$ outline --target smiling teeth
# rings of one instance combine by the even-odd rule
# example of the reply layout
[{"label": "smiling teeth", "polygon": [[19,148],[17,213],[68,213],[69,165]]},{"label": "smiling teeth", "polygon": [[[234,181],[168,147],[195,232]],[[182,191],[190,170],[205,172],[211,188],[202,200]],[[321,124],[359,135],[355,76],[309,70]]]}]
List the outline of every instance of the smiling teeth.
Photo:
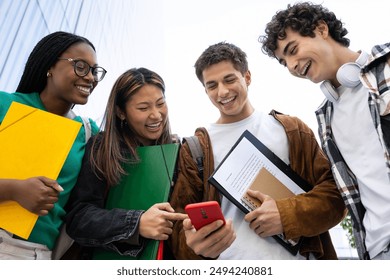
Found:
[{"label": "smiling teeth", "polygon": [[233,101],[235,97],[231,97],[231,98],[219,101],[221,102],[219,103],[226,104],[232,101],[232,99]]},{"label": "smiling teeth", "polygon": [[84,92],[89,94],[90,92],[90,88],[88,87],[76,86],[78,89]]},{"label": "smiling teeth", "polygon": [[159,126],[160,124],[161,123],[156,123],[154,124],[150,124],[146,126],[151,127],[153,127],[154,128]]},{"label": "smiling teeth", "polygon": [[306,63],[302,70],[300,74],[301,76],[305,76],[307,74],[307,70],[310,65],[311,65],[311,61],[307,62],[309,63]]}]

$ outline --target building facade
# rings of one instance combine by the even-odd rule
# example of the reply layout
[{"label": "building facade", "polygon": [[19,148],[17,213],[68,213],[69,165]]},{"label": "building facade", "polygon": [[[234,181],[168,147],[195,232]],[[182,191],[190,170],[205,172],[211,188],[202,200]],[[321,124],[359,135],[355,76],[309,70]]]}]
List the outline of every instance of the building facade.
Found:
[{"label": "building facade", "polygon": [[0,91],[14,92],[18,84],[29,54],[39,40],[50,33],[61,30],[77,34],[88,38],[96,48],[99,65],[103,67],[108,71],[104,79],[95,90],[86,105],[75,107],[75,111],[82,115],[90,116],[99,123],[104,112],[105,104],[112,86],[117,77],[126,70],[133,67],[148,67],[156,71],[161,69],[153,69],[154,65],[162,65],[163,55],[163,48],[150,48],[161,43],[163,35],[163,25],[153,24],[162,20],[162,1],[154,0],[146,0],[142,1],[134,0],[31,0],[0,0],[0,70]]}]

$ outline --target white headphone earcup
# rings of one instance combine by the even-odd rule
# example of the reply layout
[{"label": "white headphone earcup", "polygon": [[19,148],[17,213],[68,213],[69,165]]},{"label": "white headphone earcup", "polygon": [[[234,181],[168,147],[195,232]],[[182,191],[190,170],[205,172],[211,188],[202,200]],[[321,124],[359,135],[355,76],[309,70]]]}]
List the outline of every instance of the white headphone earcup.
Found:
[{"label": "white headphone earcup", "polygon": [[[346,63],[339,68],[336,74],[336,78],[341,85],[346,87],[353,88],[360,84],[360,73],[361,69],[367,61],[369,57],[368,53],[361,52],[359,56],[355,62]],[[322,91],[328,100],[334,102],[339,99],[339,95],[336,90],[333,86],[329,81],[324,81],[320,86]]]},{"label": "white headphone earcup", "polygon": [[361,68],[357,63],[351,62],[352,63],[347,63],[341,66],[337,72],[336,77],[340,84],[346,87],[351,88],[356,87],[360,82],[359,76]]},{"label": "white headphone earcup", "polygon": [[320,84],[320,88],[321,90],[324,94],[327,99],[332,102],[336,102],[339,98],[339,96],[332,84],[328,81],[326,81],[328,80],[324,81]]}]

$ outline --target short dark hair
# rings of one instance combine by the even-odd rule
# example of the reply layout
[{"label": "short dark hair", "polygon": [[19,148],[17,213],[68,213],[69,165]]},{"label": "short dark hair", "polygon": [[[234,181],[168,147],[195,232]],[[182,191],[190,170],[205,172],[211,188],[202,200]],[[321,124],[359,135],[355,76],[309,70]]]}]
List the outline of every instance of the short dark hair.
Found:
[{"label": "short dark hair", "polygon": [[57,61],[58,57],[71,46],[77,43],[87,43],[96,51],[94,46],[88,39],[74,34],[62,31],[57,31],[46,36],[38,42],[30,54],[27,61],[20,81],[16,91],[23,93],[42,92],[47,83],[47,72]]},{"label": "short dark hair", "polygon": [[259,41],[262,45],[262,51],[269,56],[275,58],[275,52],[277,48],[277,40],[283,40],[286,36],[286,29],[290,28],[292,30],[299,33],[302,36],[316,37],[314,31],[321,21],[325,22],[328,26],[330,36],[342,45],[348,47],[350,43],[350,40],[343,37],[348,33],[347,29],[343,27],[343,23],[338,19],[336,17],[334,13],[329,11],[328,9],[319,4],[314,4],[310,2],[301,2],[292,5],[288,4],[287,9],[278,11],[272,18],[272,20],[266,25],[265,34],[259,37]]},{"label": "short dark hair", "polygon": [[239,71],[243,74],[248,71],[248,65],[246,53],[232,43],[221,42],[216,44],[209,46],[201,55],[197,60],[195,64],[195,71],[198,78],[203,85],[203,71],[208,67],[214,64],[224,61],[230,61],[235,69]]}]

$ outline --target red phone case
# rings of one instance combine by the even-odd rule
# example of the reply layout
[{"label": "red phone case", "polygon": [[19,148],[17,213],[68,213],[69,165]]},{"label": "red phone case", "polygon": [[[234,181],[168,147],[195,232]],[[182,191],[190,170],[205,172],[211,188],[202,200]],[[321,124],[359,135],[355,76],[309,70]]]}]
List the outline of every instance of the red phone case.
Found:
[{"label": "red phone case", "polygon": [[196,230],[197,230],[204,226],[217,220],[222,220],[225,224],[225,220],[220,207],[217,201],[208,201],[204,202],[189,204],[185,207],[185,210],[191,220],[192,223]]}]

